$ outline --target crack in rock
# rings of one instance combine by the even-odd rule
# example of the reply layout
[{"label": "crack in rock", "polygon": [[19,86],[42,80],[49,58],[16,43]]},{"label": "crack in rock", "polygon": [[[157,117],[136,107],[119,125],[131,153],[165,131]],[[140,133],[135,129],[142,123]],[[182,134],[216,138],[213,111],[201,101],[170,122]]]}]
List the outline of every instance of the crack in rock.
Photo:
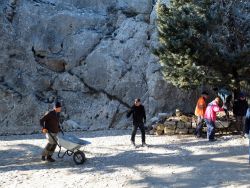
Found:
[{"label": "crack in rock", "polygon": [[55,58],[48,58],[46,53],[44,52],[37,52],[32,46],[32,52],[36,62],[40,65],[52,71],[60,73],[63,72],[65,72],[67,63],[66,62],[62,57],[61,59]]},{"label": "crack in rock", "polygon": [[33,0],[34,2],[40,4],[44,4],[53,6],[57,6],[55,5],[57,4],[49,2],[41,0]]},{"label": "crack in rock", "polygon": [[109,128],[114,128],[114,124],[115,124],[117,117],[117,116],[119,113],[119,109],[120,105],[118,105],[116,110],[114,114],[110,123]]},{"label": "crack in rock", "polygon": [[111,100],[115,100],[119,102],[121,104],[127,107],[128,108],[132,107],[131,106],[117,97],[117,96],[109,94],[109,93],[102,89],[100,90],[98,90],[91,86],[86,83],[83,78],[79,77],[79,76],[74,74],[70,71],[68,71],[69,74],[73,76],[75,76],[90,90],[94,92],[92,93],[98,93],[96,94],[100,93],[104,94]]},{"label": "crack in rock", "polygon": [[13,87],[9,86],[8,84],[4,82],[4,83],[1,84],[0,87],[1,88],[5,91],[9,92],[14,95],[15,95],[19,98],[18,102],[20,102],[22,100],[23,96],[20,92],[16,91]]},{"label": "crack in rock", "polygon": [[5,12],[7,20],[11,23],[13,22],[14,17],[16,13],[16,8],[17,0],[10,0],[9,3],[5,9]]}]

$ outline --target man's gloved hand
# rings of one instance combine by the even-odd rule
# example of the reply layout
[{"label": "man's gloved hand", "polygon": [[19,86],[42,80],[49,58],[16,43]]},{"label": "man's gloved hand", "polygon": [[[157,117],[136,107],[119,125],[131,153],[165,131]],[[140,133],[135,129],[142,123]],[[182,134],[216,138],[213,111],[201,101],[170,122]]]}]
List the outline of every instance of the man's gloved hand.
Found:
[{"label": "man's gloved hand", "polygon": [[42,131],[42,133],[46,134],[47,132],[48,134],[48,130],[45,128],[43,128]]}]

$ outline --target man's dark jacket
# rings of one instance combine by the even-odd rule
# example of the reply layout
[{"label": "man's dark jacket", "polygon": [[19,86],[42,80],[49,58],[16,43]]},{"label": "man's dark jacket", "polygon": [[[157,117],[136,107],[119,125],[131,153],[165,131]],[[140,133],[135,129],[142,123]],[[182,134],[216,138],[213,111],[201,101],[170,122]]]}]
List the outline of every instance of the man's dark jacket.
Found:
[{"label": "man's dark jacket", "polygon": [[44,128],[48,130],[48,132],[54,133],[58,133],[60,130],[59,120],[58,113],[57,114],[55,110],[51,110],[53,111],[50,111],[46,114],[40,119],[40,125]]},{"label": "man's dark jacket", "polygon": [[133,105],[129,112],[127,113],[127,117],[130,117],[131,113],[133,116],[133,124],[144,124],[142,123],[146,122],[146,117],[145,110],[143,105],[138,105],[140,106]]}]

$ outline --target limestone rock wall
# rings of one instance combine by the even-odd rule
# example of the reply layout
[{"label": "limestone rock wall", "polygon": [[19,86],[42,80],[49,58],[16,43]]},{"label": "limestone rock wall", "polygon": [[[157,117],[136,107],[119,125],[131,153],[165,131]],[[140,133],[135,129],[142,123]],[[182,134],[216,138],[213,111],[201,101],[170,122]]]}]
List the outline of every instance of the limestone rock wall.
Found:
[{"label": "limestone rock wall", "polygon": [[157,58],[152,53],[152,48],[157,46],[157,35],[155,23],[156,16],[153,1],[149,0],[95,0],[91,1],[85,0],[2,0],[0,6],[0,123],[1,127],[0,134],[9,134],[32,133],[40,130],[39,119],[46,110],[51,109],[55,100],[60,100],[64,106],[62,115],[65,119],[65,127],[70,126],[85,130],[91,130],[113,128],[121,128],[129,126],[130,122],[124,116],[136,97],[141,98],[146,108],[148,119],[158,112],[171,112],[178,108],[188,112],[193,111],[197,93],[185,92],[177,89],[165,81],[161,74]]}]

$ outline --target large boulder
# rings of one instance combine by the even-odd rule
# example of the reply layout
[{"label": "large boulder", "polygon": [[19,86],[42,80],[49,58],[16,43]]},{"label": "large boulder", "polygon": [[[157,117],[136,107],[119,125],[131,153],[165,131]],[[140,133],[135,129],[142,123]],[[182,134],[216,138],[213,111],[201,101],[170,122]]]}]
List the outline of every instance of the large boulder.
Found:
[{"label": "large boulder", "polygon": [[92,1],[82,0],[54,0],[32,1],[2,0],[0,6],[0,118],[0,122],[3,127],[0,134],[15,133],[31,133],[39,130],[39,119],[45,112],[53,107],[53,103],[58,100],[63,103],[63,114],[68,126],[72,128],[76,127],[83,130],[92,130],[114,128],[126,128],[131,124],[131,120],[125,117],[127,111],[133,103],[134,98],[141,98],[144,105],[149,119],[161,112],[172,113],[177,107],[184,111],[193,111],[197,94],[193,92],[185,92],[174,87],[163,78],[158,60],[152,53],[153,48],[158,47],[156,25],[155,1],[147,0],[96,0]]},{"label": "large boulder", "polygon": [[[45,112],[44,109],[46,109],[46,105],[43,104],[38,101],[37,101],[35,97],[31,95],[24,97],[13,94],[13,91],[7,91],[10,93],[6,93],[4,94],[8,96],[11,98],[7,102],[1,101],[0,110],[1,117],[0,115],[1,126],[0,135],[4,135],[16,133],[21,134],[26,134],[37,133],[41,131],[41,128],[39,124],[39,120]],[[8,97],[5,97],[5,99],[8,99]],[[11,96],[9,96],[10,94],[12,92]]]},{"label": "large boulder", "polygon": [[[104,13],[110,9],[116,6],[116,0],[90,0],[92,1],[88,0],[70,0],[69,2],[73,4],[76,7],[80,9],[88,9],[100,12],[104,12]],[[65,0],[67,1],[69,0]]]},{"label": "large boulder", "polygon": [[75,76],[68,73],[64,73],[59,75],[55,79],[52,87],[54,90],[61,91],[70,91],[75,92],[79,91],[86,92],[90,90]]},{"label": "large boulder", "polygon": [[153,1],[151,0],[122,0],[118,0],[117,5],[118,3],[117,7],[123,10],[124,12],[138,14],[150,14],[152,10],[153,6]]}]

